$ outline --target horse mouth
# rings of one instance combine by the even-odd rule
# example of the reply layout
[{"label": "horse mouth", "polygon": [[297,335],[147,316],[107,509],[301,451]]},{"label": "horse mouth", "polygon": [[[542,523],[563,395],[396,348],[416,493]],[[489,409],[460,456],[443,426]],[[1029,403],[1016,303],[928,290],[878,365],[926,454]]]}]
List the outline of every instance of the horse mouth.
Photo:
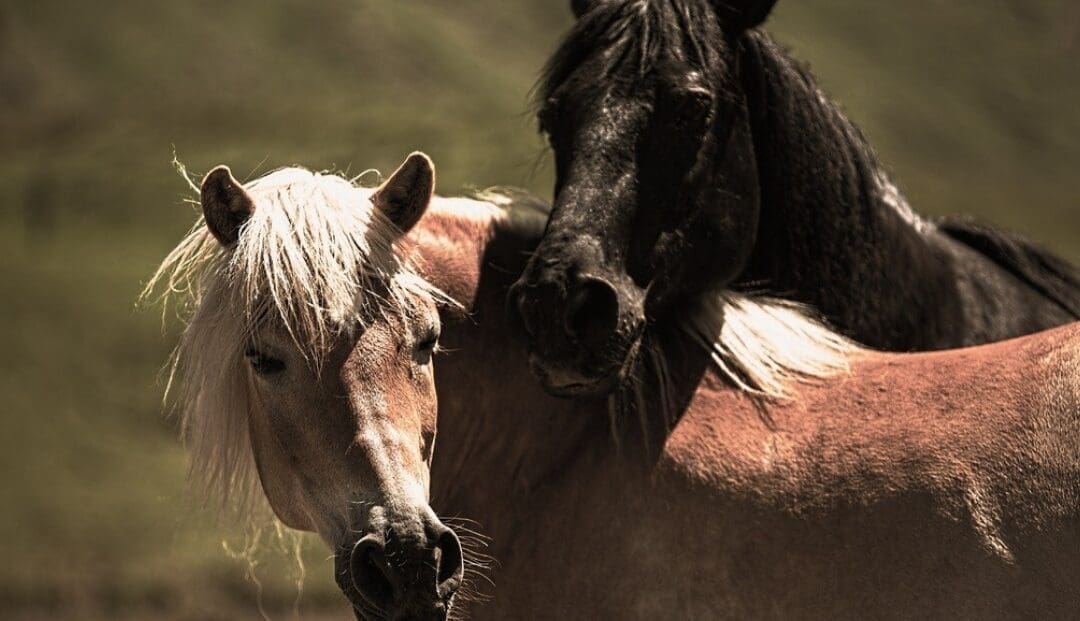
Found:
[{"label": "horse mouth", "polygon": [[564,398],[601,397],[611,393],[620,383],[620,373],[616,372],[592,381],[586,382],[580,382],[558,383],[541,380],[545,391],[554,396]]},{"label": "horse mouth", "polygon": [[538,379],[545,391],[555,397],[566,398],[602,397],[614,391],[622,382],[624,378],[624,365],[614,365],[598,373],[586,375],[577,371],[564,369],[551,369],[544,364],[536,356],[530,356],[530,367],[534,376]]},{"label": "horse mouth", "polygon": [[384,621],[388,619],[406,619],[422,621],[445,621],[449,614],[450,606],[448,603],[435,606],[430,609],[423,611],[411,611],[405,614],[393,615],[389,615],[366,610],[353,606],[353,611],[357,621]]},{"label": "horse mouth", "polygon": [[528,362],[531,372],[548,394],[561,398],[599,398],[606,397],[620,388],[633,371],[642,347],[642,334],[645,330],[643,326],[628,338],[619,338],[604,348],[611,352],[621,352],[616,356],[609,356],[599,360],[573,360],[578,364],[552,364],[543,357],[534,351],[530,352]]}]

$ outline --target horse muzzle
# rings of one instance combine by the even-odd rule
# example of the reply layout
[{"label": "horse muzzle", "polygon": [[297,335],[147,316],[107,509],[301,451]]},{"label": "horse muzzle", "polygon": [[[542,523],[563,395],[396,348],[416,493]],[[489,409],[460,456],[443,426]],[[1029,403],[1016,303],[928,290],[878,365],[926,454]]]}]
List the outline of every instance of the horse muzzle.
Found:
[{"label": "horse muzzle", "polygon": [[620,385],[644,324],[644,315],[639,291],[598,269],[591,270],[575,265],[568,268],[559,261],[525,273],[511,288],[508,299],[509,310],[529,339],[530,368],[549,394],[562,397],[598,397],[608,394]]},{"label": "horse muzzle", "polygon": [[412,529],[389,527],[365,535],[349,545],[339,547],[335,560],[335,575],[338,585],[352,604],[358,619],[441,621],[447,618],[454,596],[463,583],[464,569],[462,548],[456,533],[438,521]]}]

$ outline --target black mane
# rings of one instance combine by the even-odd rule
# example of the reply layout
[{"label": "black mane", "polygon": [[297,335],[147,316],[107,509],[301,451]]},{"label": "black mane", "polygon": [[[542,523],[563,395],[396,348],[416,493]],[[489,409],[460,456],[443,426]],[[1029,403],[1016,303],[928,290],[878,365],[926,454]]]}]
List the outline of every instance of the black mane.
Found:
[{"label": "black mane", "polygon": [[[535,105],[541,108],[580,65],[596,56],[598,50],[604,51],[597,75],[583,87],[593,89],[603,86],[608,78],[622,72],[639,78],[666,60],[675,61],[701,73],[707,80],[715,80],[710,86],[717,87],[715,79],[726,71],[725,51],[726,40],[715,10],[707,0],[626,0],[600,3],[580,18],[544,67],[534,91]],[[578,92],[576,96],[590,97],[591,93]]]},{"label": "black mane", "polygon": [[1080,319],[1080,276],[1075,268],[1063,259],[1020,235],[998,230],[973,218],[961,216],[946,217],[939,224],[939,228],[951,237],[964,243],[992,260],[1047,298],[1054,301],[1076,319]]}]

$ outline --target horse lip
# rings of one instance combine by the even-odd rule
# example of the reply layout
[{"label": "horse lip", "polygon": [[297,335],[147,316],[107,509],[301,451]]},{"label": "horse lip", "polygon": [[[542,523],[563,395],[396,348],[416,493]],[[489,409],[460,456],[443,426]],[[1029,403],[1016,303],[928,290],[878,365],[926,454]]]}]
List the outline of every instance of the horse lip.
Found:
[{"label": "horse lip", "polygon": [[601,396],[611,391],[603,385],[610,383],[604,380],[600,380],[589,384],[579,383],[563,384],[559,385],[545,382],[544,387],[546,391],[554,396],[562,398],[575,398],[587,396]]},{"label": "horse lip", "polygon": [[614,390],[621,381],[621,373],[619,369],[605,373],[596,379],[578,377],[573,379],[555,377],[538,364],[531,365],[534,374],[542,385],[545,391],[554,396],[562,398],[597,397],[606,395]]},{"label": "horse lip", "polygon": [[[436,602],[432,607],[433,609],[430,618],[437,620],[444,620],[448,618],[451,606],[451,601]],[[354,615],[358,621],[377,621],[386,617],[371,616],[357,606],[352,606]]]}]

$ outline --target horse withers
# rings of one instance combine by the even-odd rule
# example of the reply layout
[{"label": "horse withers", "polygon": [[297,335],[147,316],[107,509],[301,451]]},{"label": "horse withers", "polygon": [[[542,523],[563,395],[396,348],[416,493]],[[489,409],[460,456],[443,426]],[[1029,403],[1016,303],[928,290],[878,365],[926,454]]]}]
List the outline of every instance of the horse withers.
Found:
[{"label": "horse withers", "polygon": [[[429,160],[416,154],[378,190],[360,188],[339,177],[286,168],[242,186],[221,168],[206,177],[201,195],[205,217],[164,263],[157,282],[192,296],[193,310],[178,351],[181,409],[195,478],[236,498],[247,490],[266,500],[286,525],[317,532],[335,553],[337,581],[361,619],[443,618],[458,613],[493,619],[1070,618],[1080,604],[1080,325],[970,350],[895,356],[862,350],[791,303],[721,291],[649,333],[630,390],[608,400],[563,400],[547,395],[532,377],[527,356],[505,312],[505,294],[543,232],[547,213],[525,198],[494,195],[484,200],[432,198],[434,174]],[[465,609],[469,587],[486,585],[488,600]],[[474,529],[491,538],[485,551],[499,562],[485,569]]]},{"label": "horse withers", "polygon": [[962,220],[934,223],[915,214],[859,132],[818,88],[809,72],[758,30],[776,0],[581,0],[573,2],[579,21],[550,60],[538,88],[539,120],[553,147],[556,165],[555,199],[550,224],[511,299],[529,335],[537,375],[552,392],[569,396],[606,394],[622,383],[649,323],[666,321],[702,292],[722,288],[764,292],[815,306],[839,330],[870,347],[899,351],[940,349],[997,341],[1080,319],[1080,276],[1062,260],[1022,239]]}]

